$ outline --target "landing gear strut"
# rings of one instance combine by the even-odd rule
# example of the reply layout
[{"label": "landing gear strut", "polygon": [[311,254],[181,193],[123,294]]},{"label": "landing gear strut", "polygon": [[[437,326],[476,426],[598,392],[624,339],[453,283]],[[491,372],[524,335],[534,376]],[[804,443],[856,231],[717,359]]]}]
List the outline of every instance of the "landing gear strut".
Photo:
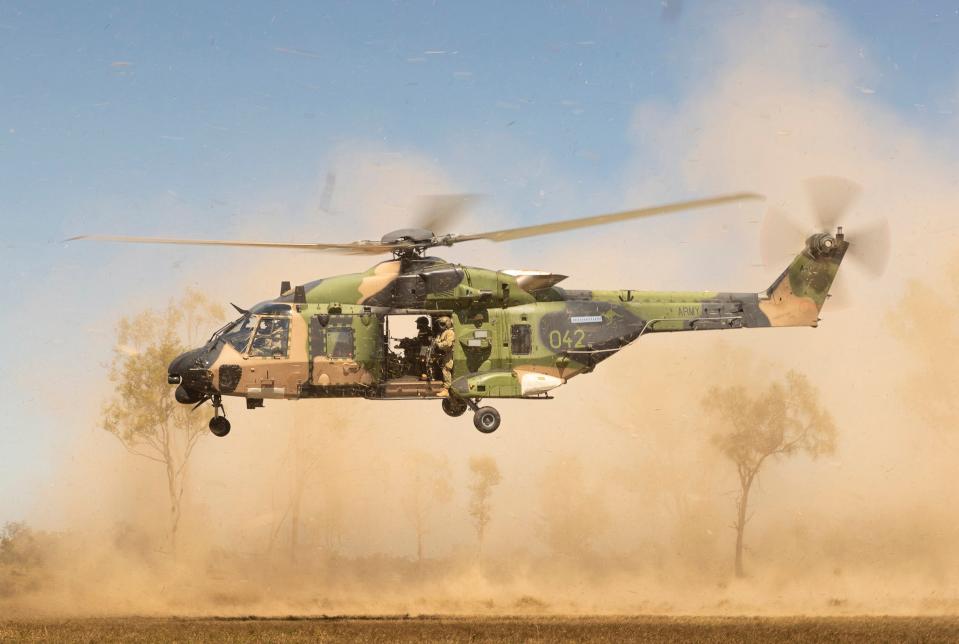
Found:
[{"label": "landing gear strut", "polygon": [[220,395],[214,395],[211,400],[214,408],[214,415],[209,422],[209,429],[216,437],[224,437],[230,432],[231,424],[225,416],[225,412]]}]

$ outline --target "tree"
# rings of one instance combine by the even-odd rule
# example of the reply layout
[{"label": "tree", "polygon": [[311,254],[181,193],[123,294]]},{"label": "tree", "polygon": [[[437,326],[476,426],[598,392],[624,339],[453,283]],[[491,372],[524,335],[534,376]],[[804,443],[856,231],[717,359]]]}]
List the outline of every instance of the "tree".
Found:
[{"label": "tree", "polygon": [[298,550],[303,496],[308,483],[319,464],[322,455],[313,442],[316,438],[315,433],[312,438],[308,433],[310,427],[305,423],[296,409],[294,413],[294,419],[290,434],[290,439],[288,455],[293,461],[293,466],[289,470],[291,477],[288,506],[284,516],[288,513],[290,518],[289,551],[290,562],[295,562]]},{"label": "tree", "polygon": [[437,504],[449,502],[452,498],[451,473],[446,459],[423,452],[414,452],[407,458],[408,487],[403,502],[403,508],[416,534],[417,546],[417,561],[421,562],[423,557],[423,542],[430,529],[430,517]]},{"label": "tree", "polygon": [[736,466],[739,482],[736,520],[733,526],[736,532],[735,555],[735,575],[743,577],[743,543],[745,527],[751,517],[748,513],[749,495],[763,465],[772,457],[786,457],[804,452],[813,458],[835,452],[836,429],[829,412],[818,403],[818,393],[811,385],[806,377],[793,371],[788,371],[784,383],[774,382],[762,391],[752,394],[743,386],[714,387],[703,401],[705,408],[718,419],[724,429],[713,436],[714,444]]},{"label": "tree", "polygon": [[289,557],[292,563],[296,561],[300,540],[304,495],[310,483],[318,472],[322,472],[326,479],[320,489],[306,496],[320,498],[323,502],[323,510],[321,514],[323,545],[330,551],[338,545],[342,531],[342,512],[340,492],[335,484],[335,474],[333,470],[340,458],[346,417],[337,401],[322,401],[323,416],[311,416],[311,408],[298,405],[293,411],[293,421],[289,431],[288,447],[279,464],[281,470],[289,475],[288,495],[283,512],[271,530],[268,551],[272,549],[281,531],[289,518]]},{"label": "tree", "polygon": [[24,523],[12,522],[4,525],[0,532],[0,599],[14,598],[41,589],[49,579],[51,568],[50,559],[56,548],[57,542],[51,535],[34,531]]},{"label": "tree", "polygon": [[959,256],[952,259],[943,271],[937,271],[936,280],[925,283],[918,280],[911,280],[901,301],[887,316],[892,332],[907,346],[912,365],[900,371],[902,378],[901,390],[909,407],[931,426],[944,431],[941,436],[954,438],[956,426],[955,401],[959,395],[959,378],[955,374],[954,366],[959,354]]},{"label": "tree", "polygon": [[582,464],[577,457],[554,460],[544,471],[541,479],[539,536],[555,554],[580,558],[590,553],[594,541],[609,525],[609,516],[601,489],[586,485]]},{"label": "tree", "polygon": [[501,482],[501,474],[494,458],[487,456],[472,457],[469,462],[471,475],[469,513],[473,521],[481,553],[486,529],[491,519],[491,497],[493,488]]},{"label": "tree", "polygon": [[7,522],[0,531],[0,564],[11,565],[18,565],[24,567],[37,566],[42,560],[42,552],[39,546],[34,532],[24,522]]},{"label": "tree", "polygon": [[209,335],[211,325],[222,321],[224,317],[224,311],[221,305],[211,300],[201,291],[189,287],[185,291],[178,305],[182,320],[181,328],[182,332],[181,339],[185,341],[187,345],[191,347],[202,340],[202,334]]},{"label": "tree", "polygon": [[102,427],[117,438],[128,452],[163,465],[166,478],[169,507],[169,538],[171,550],[175,550],[188,462],[198,438],[206,428],[205,418],[200,414],[192,414],[190,408],[176,402],[166,377],[169,363],[188,348],[183,339],[194,336],[198,327],[205,322],[211,326],[223,319],[222,311],[199,292],[189,288],[180,301],[172,301],[161,311],[150,309],[120,320],[117,329],[117,339],[109,378],[114,384],[114,394],[105,405],[102,415]]}]

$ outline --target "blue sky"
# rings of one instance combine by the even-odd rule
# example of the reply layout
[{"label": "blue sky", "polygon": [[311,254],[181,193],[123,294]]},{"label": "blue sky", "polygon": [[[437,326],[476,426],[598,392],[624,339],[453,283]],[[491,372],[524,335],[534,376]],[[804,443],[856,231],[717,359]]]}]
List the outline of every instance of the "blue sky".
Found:
[{"label": "blue sky", "polygon": [[[50,336],[59,329],[81,335],[103,320],[95,311],[116,311],[149,284],[165,295],[176,290],[181,276],[134,263],[116,247],[66,247],[58,241],[83,231],[228,238],[261,204],[286,203],[288,216],[310,212],[336,149],[357,140],[431,160],[465,190],[485,193],[518,224],[552,213],[571,217],[623,206],[624,168],[646,159],[651,175],[669,174],[673,168],[653,164],[659,155],[629,134],[638,105],[654,103],[679,111],[726,61],[714,43],[716,26],[748,20],[760,3],[685,3],[678,17],[664,19],[660,2],[455,3],[451,2],[234,3],[228,8],[187,3],[0,3],[0,205],[3,233],[0,333],[15,340],[7,358],[46,369],[65,361],[75,373],[57,381],[68,388],[72,377],[102,378],[108,334],[91,335],[83,348]],[[813,4],[855,44],[836,55],[855,58],[857,81],[845,90],[878,104],[944,147],[954,139],[959,97],[959,4],[952,2],[847,2]],[[7,386],[2,389],[0,488],[0,521],[22,516],[31,501],[29,489],[48,476],[64,420],[56,399]],[[316,240],[336,241],[384,232],[317,220]],[[529,166],[533,159],[544,169],[516,182],[517,165]],[[31,316],[55,314],[63,321],[34,325]],[[833,47],[811,32],[802,36],[813,47]],[[224,253],[224,262],[239,261],[239,254]],[[289,239],[279,225],[272,238]]]},{"label": "blue sky", "polygon": [[[749,3],[686,3],[677,20],[663,20],[658,2],[599,3],[288,3],[272,8],[249,2],[222,10],[182,3],[110,5],[94,2],[42,7],[16,3],[0,5],[0,69],[4,98],[0,110],[0,206],[7,215],[7,239],[18,245],[56,241],[92,220],[106,198],[130,212],[130,229],[144,230],[136,214],[147,197],[166,194],[191,204],[210,206],[208,230],[217,228],[245,199],[278,192],[313,190],[328,150],[340,142],[359,138],[418,152],[441,162],[465,147],[483,147],[490,136],[542,153],[566,176],[575,176],[592,192],[614,184],[633,149],[625,134],[635,105],[653,99],[674,104],[720,61],[702,60],[712,26],[753,10]],[[848,2],[827,7],[846,31],[857,37],[876,72],[866,89],[933,132],[956,108],[959,18],[955,3]],[[523,195],[501,195],[494,170],[477,189],[523,204]],[[167,222],[156,221],[145,228],[167,230]]]}]

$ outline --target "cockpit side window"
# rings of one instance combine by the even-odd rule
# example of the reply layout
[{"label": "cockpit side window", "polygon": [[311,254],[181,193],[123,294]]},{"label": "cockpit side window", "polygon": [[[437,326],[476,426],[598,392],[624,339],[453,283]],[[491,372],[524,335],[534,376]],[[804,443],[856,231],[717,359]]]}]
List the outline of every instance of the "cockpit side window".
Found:
[{"label": "cockpit side window", "polygon": [[255,332],[249,352],[250,357],[286,357],[288,349],[290,319],[286,317],[259,316]]}]

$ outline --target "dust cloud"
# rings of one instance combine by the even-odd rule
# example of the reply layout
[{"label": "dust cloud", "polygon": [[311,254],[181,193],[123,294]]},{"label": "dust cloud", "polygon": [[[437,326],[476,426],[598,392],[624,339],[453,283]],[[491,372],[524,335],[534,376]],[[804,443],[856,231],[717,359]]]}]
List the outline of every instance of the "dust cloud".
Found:
[{"label": "dust cloud", "polygon": [[[86,417],[71,416],[63,459],[30,522],[35,532],[8,539],[0,575],[0,609],[6,614],[602,613],[954,613],[959,607],[959,476],[955,467],[959,433],[948,413],[925,414],[928,403],[953,411],[958,390],[951,366],[959,357],[954,325],[929,322],[959,319],[959,293],[949,267],[959,248],[950,227],[957,211],[957,163],[923,132],[856,89],[876,75],[855,41],[814,5],[775,2],[738,16],[700,46],[724,63],[708,72],[689,70],[697,84],[683,105],[639,105],[632,126],[637,161],[623,175],[623,204],[649,203],[678,194],[751,189],[800,218],[805,210],[801,179],[826,174],[850,177],[865,187],[846,230],[854,244],[856,224],[887,216],[894,234],[894,255],[885,277],[873,282],[844,264],[840,279],[854,300],[844,311],[826,303],[821,328],[650,336],[557,392],[554,402],[503,402],[501,430],[484,437],[464,419],[447,419],[437,404],[351,401],[272,402],[251,413],[228,401],[234,429],[228,439],[202,438],[191,460],[176,556],[165,543],[166,488],[157,464],[131,456],[96,424],[96,408],[80,407]],[[574,254],[560,237],[534,247],[479,246],[453,259],[488,266],[538,268],[568,273],[570,287],[762,289],[780,268],[755,266],[759,207],[696,218],[638,224],[635,245],[622,230],[583,234]],[[792,368],[809,376],[840,430],[838,452],[814,461],[802,456],[770,462],[763,470],[752,500],[743,580],[732,575],[736,473],[709,440],[717,430],[700,401],[713,384],[762,387]],[[338,188],[329,210],[366,213],[361,219],[332,223],[336,238],[358,238],[396,223],[418,194],[463,191],[465,187],[430,161],[360,143],[334,152]],[[229,277],[194,259],[188,277],[231,301],[251,303],[274,291],[280,279],[297,281],[364,268],[363,260],[298,255],[255,259],[238,262]],[[477,455],[494,458],[503,480],[491,494],[491,518],[481,551],[469,518],[469,460]],[[270,223],[260,218],[239,223],[235,237],[270,237]],[[102,400],[109,391],[91,384],[83,395]],[[488,209],[482,226],[508,215]]]}]

